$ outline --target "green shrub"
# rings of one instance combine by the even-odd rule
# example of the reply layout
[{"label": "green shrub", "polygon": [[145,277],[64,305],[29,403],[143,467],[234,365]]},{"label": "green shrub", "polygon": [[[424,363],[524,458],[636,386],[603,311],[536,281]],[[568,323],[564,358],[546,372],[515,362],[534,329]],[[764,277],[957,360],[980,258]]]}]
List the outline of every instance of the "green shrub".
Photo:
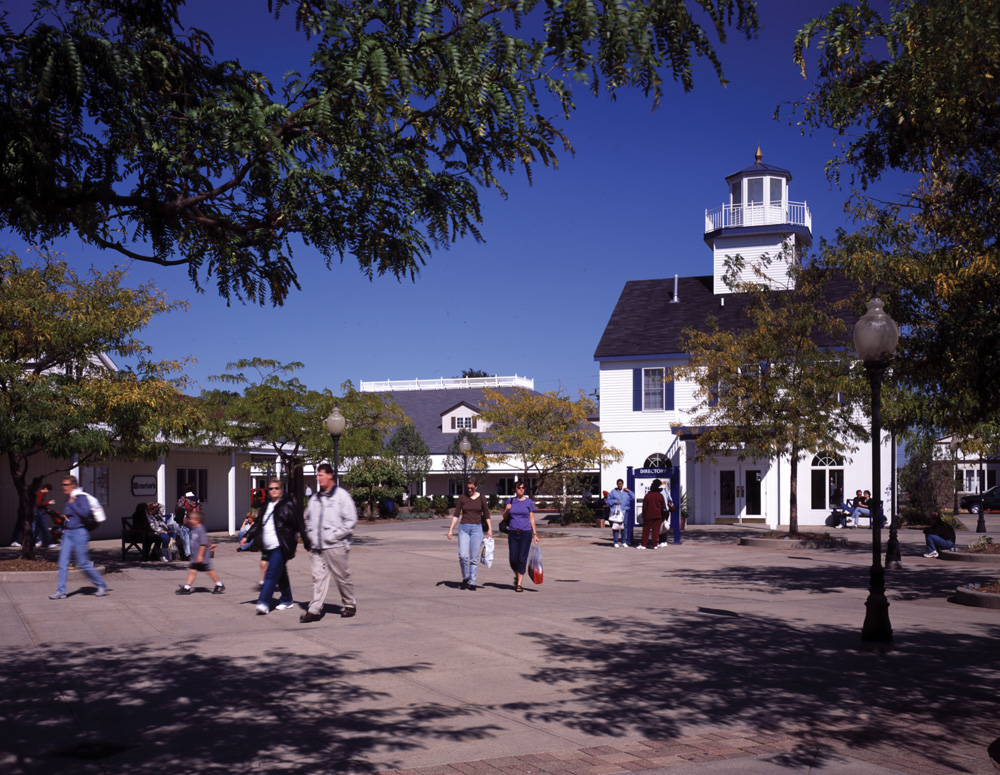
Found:
[{"label": "green shrub", "polygon": [[495,494],[490,494],[487,501],[488,507],[491,511],[497,511],[500,507],[500,501],[499,497]]},{"label": "green shrub", "polygon": [[433,509],[436,514],[440,516],[446,515],[450,511],[449,496],[434,496],[433,501]]},{"label": "green shrub", "polygon": [[433,509],[433,502],[431,498],[420,496],[412,498],[411,503],[412,509],[417,512],[431,512]]},{"label": "green shrub", "polygon": [[588,523],[594,521],[594,511],[591,507],[579,502],[574,502],[561,512],[561,523],[565,525],[576,523]]}]

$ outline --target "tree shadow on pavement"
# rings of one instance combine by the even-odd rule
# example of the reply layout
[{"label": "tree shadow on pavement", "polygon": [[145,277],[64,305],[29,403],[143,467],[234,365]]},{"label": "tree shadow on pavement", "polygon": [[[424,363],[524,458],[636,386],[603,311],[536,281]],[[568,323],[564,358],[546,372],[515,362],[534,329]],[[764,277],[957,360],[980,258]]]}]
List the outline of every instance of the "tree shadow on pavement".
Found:
[{"label": "tree shadow on pavement", "polygon": [[[788,554],[787,560],[802,561],[817,560],[813,565],[733,565],[709,569],[686,569],[666,574],[692,584],[709,586],[717,590],[751,591],[762,596],[777,596],[792,591],[802,591],[817,595],[842,594],[853,590],[868,595],[870,566],[853,562],[834,565],[830,557],[810,557]],[[973,582],[983,583],[997,579],[997,570],[988,566],[969,563],[942,563],[905,565],[903,570],[887,571],[885,577],[886,593],[890,602],[938,598],[944,600],[953,595],[956,587]]]},{"label": "tree shadow on pavement", "polygon": [[0,739],[0,770],[8,775],[167,772],[232,773],[280,771],[300,775],[328,772],[366,773],[400,765],[397,753],[457,741],[480,739],[494,734],[495,726],[476,723],[476,709],[421,702],[401,704],[375,688],[383,677],[422,673],[431,667],[421,662],[370,670],[351,654],[328,656],[277,651],[242,657],[202,656],[196,641],[165,648],[41,648],[30,655],[6,652],[0,674],[5,689],[0,711],[4,731]]},{"label": "tree shadow on pavement", "polygon": [[505,708],[523,713],[527,719],[562,724],[578,730],[598,729],[653,739],[672,739],[697,726],[746,728],[788,732],[799,737],[816,757],[813,766],[838,759],[837,749],[871,749],[887,744],[923,757],[936,768],[962,769],[954,741],[981,741],[983,749],[996,734],[996,682],[1000,674],[999,626],[984,626],[978,635],[924,631],[912,634],[906,651],[880,656],[858,651],[863,609],[856,629],[779,620],[705,607],[696,612],[651,611],[649,620],[593,617],[577,620],[592,632],[586,639],[551,633],[525,633],[546,650],[546,665],[529,678],[542,683],[573,686],[572,700],[542,704],[514,703]]}]

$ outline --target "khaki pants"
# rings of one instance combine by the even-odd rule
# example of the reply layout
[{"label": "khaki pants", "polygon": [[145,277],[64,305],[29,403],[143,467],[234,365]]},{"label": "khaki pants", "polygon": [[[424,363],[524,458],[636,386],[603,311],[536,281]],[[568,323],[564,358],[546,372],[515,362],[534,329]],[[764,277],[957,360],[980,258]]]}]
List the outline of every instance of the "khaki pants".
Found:
[{"label": "khaki pants", "polygon": [[348,564],[349,547],[344,545],[320,550],[313,550],[310,554],[312,577],[312,598],[308,608],[309,612],[315,615],[321,614],[328,592],[331,576],[336,580],[343,607],[357,607],[353,592],[353,583]]}]

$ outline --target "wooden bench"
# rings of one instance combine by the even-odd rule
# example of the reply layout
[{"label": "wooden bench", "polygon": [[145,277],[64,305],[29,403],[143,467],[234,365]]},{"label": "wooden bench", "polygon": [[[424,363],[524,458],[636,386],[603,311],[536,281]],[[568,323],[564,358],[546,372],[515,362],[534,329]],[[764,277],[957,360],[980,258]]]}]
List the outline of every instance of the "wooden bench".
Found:
[{"label": "wooden bench", "polygon": [[129,550],[135,549],[140,556],[140,560],[145,561],[149,560],[151,548],[156,542],[156,537],[147,529],[134,527],[133,516],[121,517],[122,527],[122,559],[124,560]]}]

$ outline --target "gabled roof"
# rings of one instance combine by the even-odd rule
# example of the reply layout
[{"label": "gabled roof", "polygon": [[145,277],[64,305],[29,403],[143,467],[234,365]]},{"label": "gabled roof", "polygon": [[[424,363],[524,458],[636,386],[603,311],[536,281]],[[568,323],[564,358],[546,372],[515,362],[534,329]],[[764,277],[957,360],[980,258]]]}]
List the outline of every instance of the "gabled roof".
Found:
[{"label": "gabled roof", "polygon": [[[484,402],[483,388],[456,388],[452,389],[397,391],[383,394],[401,407],[404,413],[411,421],[429,447],[430,454],[447,454],[448,447],[456,438],[456,432],[445,433],[442,427],[442,415],[462,404],[469,406],[478,411]],[[503,451],[500,445],[485,443],[485,435],[480,432],[475,435],[484,441],[483,447],[486,451],[493,452]],[[513,395],[518,388],[501,387],[492,389],[506,396]]]},{"label": "gabled roof", "polygon": [[479,406],[463,400],[441,411],[440,414],[442,416],[451,412],[461,407],[466,407],[477,413],[481,411]]},{"label": "gabled roof", "polygon": [[[627,282],[594,354],[594,360],[640,359],[666,355],[684,355],[680,333],[687,328],[704,332],[709,330],[708,319],[713,316],[721,330],[743,331],[752,325],[743,313],[749,297],[744,294],[713,294],[713,276],[678,278],[678,301],[673,304],[674,278]],[[845,279],[833,279],[827,285],[828,298],[845,299],[854,287]],[[821,336],[816,342],[822,346],[834,346],[841,344]],[[846,317],[851,325],[857,318],[853,314]]]}]

